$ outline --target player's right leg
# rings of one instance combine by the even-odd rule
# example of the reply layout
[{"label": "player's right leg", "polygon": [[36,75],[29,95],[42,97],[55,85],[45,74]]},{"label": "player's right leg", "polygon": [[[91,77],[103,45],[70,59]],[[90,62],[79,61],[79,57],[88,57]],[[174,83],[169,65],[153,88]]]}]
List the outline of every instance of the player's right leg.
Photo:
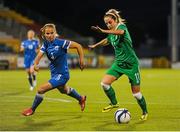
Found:
[{"label": "player's right leg", "polygon": [[148,119],[148,113],[144,113],[144,115],[143,113],[141,117],[140,120],[144,121]]},{"label": "player's right leg", "polygon": [[119,106],[119,104],[118,103],[114,105],[111,103],[110,104],[102,109],[102,112],[108,112],[112,110],[114,108],[118,108]]},{"label": "player's right leg", "polygon": [[111,102],[110,104],[102,109],[102,112],[108,112],[114,108],[118,108],[119,107],[116,97],[115,92],[111,85],[111,83],[115,81],[116,79],[117,78],[111,75],[105,75],[103,79],[102,80],[101,85],[105,93]]},{"label": "player's right leg", "polygon": [[37,93],[34,99],[32,106],[30,108],[26,109],[22,112],[22,115],[27,116],[28,116],[32,115],[35,111],[36,109],[43,100],[43,97],[44,93],[48,91],[53,89],[51,84],[49,82],[47,83],[46,83],[40,86],[40,88],[39,88]]}]

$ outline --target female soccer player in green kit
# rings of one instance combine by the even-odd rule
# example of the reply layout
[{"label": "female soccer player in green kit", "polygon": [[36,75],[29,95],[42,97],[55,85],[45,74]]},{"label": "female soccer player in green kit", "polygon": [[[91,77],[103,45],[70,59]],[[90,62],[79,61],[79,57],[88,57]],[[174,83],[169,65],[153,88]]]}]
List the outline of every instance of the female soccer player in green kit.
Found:
[{"label": "female soccer player in green kit", "polygon": [[92,26],[91,28],[96,31],[102,33],[108,34],[107,38],[106,38],[95,44],[91,45],[89,45],[90,48],[94,48],[97,46],[104,46],[110,44],[114,47],[115,53],[115,58],[114,62],[111,67],[108,70],[104,76],[101,82],[101,85],[108,98],[110,99],[111,103],[106,107],[101,111],[103,112],[107,112],[113,109],[114,108],[118,108],[119,106],[116,97],[115,92],[111,85],[111,84],[119,78],[124,74],[127,75],[131,84],[132,93],[135,98],[136,98],[138,103],[142,110],[142,115],[140,119],[143,120],[147,120],[148,113],[147,110],[146,103],[145,99],[140,91],[140,77],[139,64],[138,59],[133,49],[132,42],[131,38],[126,25],[125,20],[121,18],[118,11],[114,9],[111,9],[105,13],[104,17],[104,21],[108,28],[108,30],[103,29],[98,26]]}]

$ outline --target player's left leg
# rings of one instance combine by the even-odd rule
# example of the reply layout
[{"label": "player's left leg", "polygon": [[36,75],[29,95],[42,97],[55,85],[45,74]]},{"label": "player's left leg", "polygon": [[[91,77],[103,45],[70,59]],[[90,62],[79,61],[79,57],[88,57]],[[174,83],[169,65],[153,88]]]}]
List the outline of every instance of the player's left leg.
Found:
[{"label": "player's left leg", "polygon": [[82,95],[81,95],[74,89],[65,85],[66,86],[61,87],[63,86],[59,87],[58,86],[58,90],[63,94],[67,94],[67,95],[72,97],[79,101],[80,107],[81,105],[81,110],[84,111],[85,107],[86,96]]},{"label": "player's left leg", "polygon": [[34,89],[33,84],[33,82],[31,70],[30,67],[31,69],[31,61],[29,59],[25,59],[24,64],[28,77],[27,76],[30,86],[30,91],[32,91]]},{"label": "player's left leg", "polygon": [[125,70],[125,74],[128,76],[129,80],[129,81],[131,84],[131,88],[133,96],[135,97],[142,111],[142,115],[140,119],[143,120],[147,120],[148,113],[147,108],[146,101],[144,97],[140,91],[140,84],[141,80],[139,67],[138,63],[135,63],[132,65],[128,67],[132,69]]},{"label": "player's left leg", "polygon": [[26,70],[26,71],[28,75],[28,79],[30,86],[30,88],[31,92],[34,88],[33,83],[32,75],[29,68],[27,69]]},{"label": "player's left leg", "polygon": [[32,74],[32,79],[33,87],[36,87],[37,83],[36,76],[37,73],[35,72],[33,68],[34,68],[33,65],[31,65],[30,70],[31,76]]},{"label": "player's left leg", "polygon": [[139,105],[142,110],[142,113],[141,120],[147,120],[148,114],[146,102],[144,97],[140,91],[140,86],[139,85],[137,86],[131,86],[131,90],[132,88],[133,95],[136,99]]}]

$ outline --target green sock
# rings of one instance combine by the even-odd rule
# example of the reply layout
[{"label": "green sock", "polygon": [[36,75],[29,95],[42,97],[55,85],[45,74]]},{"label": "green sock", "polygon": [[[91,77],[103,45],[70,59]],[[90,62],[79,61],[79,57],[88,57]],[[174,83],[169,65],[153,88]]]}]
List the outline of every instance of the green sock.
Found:
[{"label": "green sock", "polygon": [[117,103],[117,102],[114,90],[111,86],[108,90],[104,90],[104,91],[110,100],[113,105],[116,105]]},{"label": "green sock", "polygon": [[142,97],[139,101],[137,98],[137,101],[143,112],[143,114],[146,113],[148,113],[147,110],[145,98],[142,96]]}]

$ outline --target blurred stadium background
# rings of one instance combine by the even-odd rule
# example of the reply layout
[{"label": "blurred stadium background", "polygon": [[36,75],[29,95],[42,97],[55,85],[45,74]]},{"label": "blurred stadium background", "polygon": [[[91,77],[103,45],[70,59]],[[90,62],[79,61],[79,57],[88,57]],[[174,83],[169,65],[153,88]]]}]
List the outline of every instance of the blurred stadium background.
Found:
[{"label": "blurred stadium background", "polygon": [[[84,48],[87,67],[94,68],[101,67],[109,67],[109,66],[113,60],[113,51],[112,47],[108,47],[98,48],[92,51],[87,48],[87,45],[92,44],[99,39],[91,35],[92,36],[83,35],[68,27],[64,26],[56,19],[51,18],[46,15],[44,15],[36,10],[32,10],[34,8],[28,7],[28,3],[14,0],[10,0],[8,1],[4,0],[0,0],[0,69],[16,69],[23,68],[23,54],[20,54],[19,51],[21,41],[26,38],[26,31],[29,29],[34,29],[37,35],[37,39],[39,39],[39,31],[40,27],[46,23],[51,22],[55,23],[59,32],[61,38],[64,38],[76,41],[82,44]],[[179,55],[180,47],[180,29],[180,18],[178,14],[178,8],[179,4],[177,0],[169,1],[169,6],[168,11],[165,16],[165,30],[160,31],[155,27],[156,36],[159,32],[159,37],[151,37],[154,33],[146,32],[142,34],[143,31],[139,31],[140,28],[142,30],[146,28],[142,26],[147,24],[145,23],[141,24],[142,27],[138,28],[134,26],[130,26],[134,24],[134,23],[129,22],[129,29],[132,34],[132,37],[135,42],[134,45],[137,54],[140,60],[141,67],[146,68],[179,68],[180,54]],[[77,63],[77,55],[72,51],[68,51],[70,52],[68,60],[69,66],[76,69]],[[44,68],[48,68],[48,62],[46,56],[41,62],[40,66]],[[153,24],[156,25],[161,26],[159,22]],[[161,37],[163,33],[165,37]],[[103,21],[101,19],[97,21]],[[103,36],[97,36],[100,38]],[[149,16],[153,18],[153,16]]]}]

